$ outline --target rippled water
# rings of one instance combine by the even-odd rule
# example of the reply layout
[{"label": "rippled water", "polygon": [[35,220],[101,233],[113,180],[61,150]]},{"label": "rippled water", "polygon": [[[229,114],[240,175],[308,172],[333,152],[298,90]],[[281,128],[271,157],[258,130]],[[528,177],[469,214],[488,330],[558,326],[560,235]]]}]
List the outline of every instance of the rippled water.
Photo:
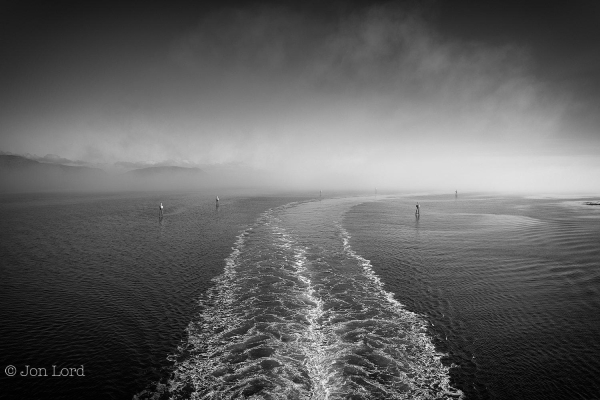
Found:
[{"label": "rippled water", "polygon": [[[5,196],[1,198],[0,366],[69,367],[85,366],[85,377],[0,377],[4,398],[131,398],[135,393],[143,399],[162,392],[162,398],[198,398],[338,399],[458,398],[475,399],[600,399],[600,313],[600,207],[583,206],[585,199],[565,200],[464,196],[393,196],[330,198],[320,201],[285,198],[221,199],[220,210],[215,209],[214,199],[194,194],[157,194]],[[156,206],[162,201],[166,206],[165,217],[159,221]],[[414,203],[421,204],[421,216],[414,216]]]},{"label": "rippled water", "polygon": [[[569,201],[482,197],[455,199],[451,196],[422,199],[395,198],[358,205],[347,214],[344,223],[353,236],[351,243],[357,252],[370,259],[375,271],[400,302],[413,311],[427,315],[436,346],[448,354],[447,361],[459,366],[450,370],[452,381],[470,399],[585,399],[600,398],[600,262],[600,209],[582,205],[583,200]],[[414,209],[415,201],[420,201],[422,211],[418,219],[407,210]]]},{"label": "rippled water", "polygon": [[[158,380],[168,363],[166,357],[174,351],[194,312],[194,302],[211,284],[210,279],[222,273],[236,236],[262,212],[272,207],[289,202],[290,198],[229,198],[221,193],[220,208],[215,208],[214,197],[193,193],[134,193],[95,195],[51,194],[4,195],[0,200],[0,397],[20,399],[29,398],[130,398],[145,387],[150,380]],[[10,364],[21,370],[27,367],[46,368],[50,376],[53,367],[84,367],[85,377],[7,377],[3,371]],[[164,219],[157,218],[160,201],[165,205]]]},{"label": "rippled water", "polygon": [[177,355],[175,376],[170,382],[171,392],[184,398],[193,393],[201,398],[232,399],[258,395],[262,398],[282,399],[389,398],[441,398],[460,395],[449,387],[448,373],[426,332],[424,319],[405,309],[383,286],[368,260],[358,255],[349,244],[351,236],[341,224],[342,215],[360,199],[336,199],[290,205],[271,210],[239,236],[224,273],[201,302],[203,310],[187,329],[189,337]]}]

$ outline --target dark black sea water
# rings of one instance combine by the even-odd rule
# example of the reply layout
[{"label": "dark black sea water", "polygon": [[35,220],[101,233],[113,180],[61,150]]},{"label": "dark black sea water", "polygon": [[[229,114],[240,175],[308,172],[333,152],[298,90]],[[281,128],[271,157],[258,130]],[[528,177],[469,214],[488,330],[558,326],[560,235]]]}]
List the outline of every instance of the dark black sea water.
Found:
[{"label": "dark black sea water", "polygon": [[[4,195],[0,200],[0,333],[1,387],[3,398],[146,398],[162,393],[161,398],[352,399],[451,399],[600,399],[600,207],[583,205],[587,199],[544,199],[480,196],[380,196],[313,199],[261,197],[222,199],[217,211],[213,198],[191,193],[153,193],[99,195]],[[85,376],[51,377],[55,369],[84,367]],[[50,376],[20,376],[22,372],[45,372]],[[165,216],[159,221],[157,205],[164,202]],[[9,366],[16,367],[16,376],[7,376]],[[416,201],[422,206],[419,217],[414,212]]]},{"label": "dark black sea water", "polygon": [[[221,194],[220,208],[216,210],[214,197],[194,193],[118,194],[42,194],[2,195],[0,203],[0,398],[30,399],[83,398],[128,399],[165,373],[163,368],[170,363],[165,358],[175,350],[195,310],[195,300],[212,285],[211,278],[221,274],[238,234],[264,211],[295,199],[270,197],[230,198]],[[52,365],[58,369],[84,366],[84,377],[52,377]],[[28,366],[47,369],[48,377],[19,376]],[[16,366],[17,376],[7,378],[5,367]],[[161,201],[165,208],[162,220],[158,219],[158,207]]]}]

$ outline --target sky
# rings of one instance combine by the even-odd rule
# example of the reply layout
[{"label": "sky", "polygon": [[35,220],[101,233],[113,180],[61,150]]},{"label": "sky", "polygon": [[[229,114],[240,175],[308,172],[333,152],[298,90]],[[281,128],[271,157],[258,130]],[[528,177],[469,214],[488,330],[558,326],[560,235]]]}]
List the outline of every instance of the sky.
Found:
[{"label": "sky", "polygon": [[122,3],[7,1],[0,8],[0,151],[101,167],[110,171],[147,165],[210,166],[236,166],[274,186],[290,189],[357,189],[450,191],[563,192],[600,193],[600,53],[597,40],[600,36],[600,4],[593,1],[555,2],[472,1],[425,1],[421,2],[311,1],[225,1],[210,5]]}]

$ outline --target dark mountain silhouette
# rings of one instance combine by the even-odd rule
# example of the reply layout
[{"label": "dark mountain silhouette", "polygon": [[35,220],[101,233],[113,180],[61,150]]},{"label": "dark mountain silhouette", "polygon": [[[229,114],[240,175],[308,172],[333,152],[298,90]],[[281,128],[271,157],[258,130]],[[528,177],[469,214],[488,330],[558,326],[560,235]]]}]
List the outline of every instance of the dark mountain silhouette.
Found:
[{"label": "dark mountain silhouette", "polygon": [[69,173],[79,173],[102,174],[106,174],[106,172],[98,168],[95,168],[83,166],[75,166],[53,163],[44,163],[21,156],[15,155],[0,155],[0,170],[11,171],[27,170],[36,171],[59,171]]},{"label": "dark mountain silhouette", "polygon": [[239,164],[207,165],[202,168],[171,166],[155,166],[140,168],[121,173],[110,173],[98,168],[60,164],[55,162],[48,163],[22,156],[0,154],[0,192],[41,192],[64,191],[122,191],[171,190],[221,190],[227,189],[254,190],[264,187],[269,178],[265,174]]},{"label": "dark mountain silhouette", "polygon": [[127,172],[126,174],[135,176],[140,177],[152,177],[158,175],[175,175],[182,176],[186,175],[193,176],[203,172],[200,168],[190,168],[174,166],[154,166],[150,167],[135,169]]},{"label": "dark mountain silhouette", "polygon": [[0,191],[4,192],[74,190],[91,190],[104,188],[107,178],[107,173],[101,169],[82,166],[74,166],[52,163],[43,163],[21,156],[0,154]]}]

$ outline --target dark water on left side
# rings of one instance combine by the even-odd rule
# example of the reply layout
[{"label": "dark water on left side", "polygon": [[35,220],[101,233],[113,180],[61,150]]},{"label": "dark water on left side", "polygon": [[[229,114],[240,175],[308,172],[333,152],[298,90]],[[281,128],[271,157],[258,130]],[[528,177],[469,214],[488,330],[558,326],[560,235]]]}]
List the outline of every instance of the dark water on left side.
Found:
[{"label": "dark water on left side", "polygon": [[[219,210],[215,208],[214,197],[195,193],[132,193],[128,194],[47,194],[3,195],[0,199],[0,382],[3,398],[130,398],[160,376],[161,368],[168,364],[165,359],[179,342],[194,311],[195,299],[211,285],[211,278],[221,273],[238,233],[264,210],[294,200],[290,198],[221,198]],[[84,376],[52,377],[54,364],[56,369],[84,367]],[[9,378],[4,369],[10,365],[16,367],[17,375]],[[47,376],[19,376],[28,369],[42,375],[45,369]],[[161,201],[165,207],[163,220],[158,219],[158,206]]]}]

